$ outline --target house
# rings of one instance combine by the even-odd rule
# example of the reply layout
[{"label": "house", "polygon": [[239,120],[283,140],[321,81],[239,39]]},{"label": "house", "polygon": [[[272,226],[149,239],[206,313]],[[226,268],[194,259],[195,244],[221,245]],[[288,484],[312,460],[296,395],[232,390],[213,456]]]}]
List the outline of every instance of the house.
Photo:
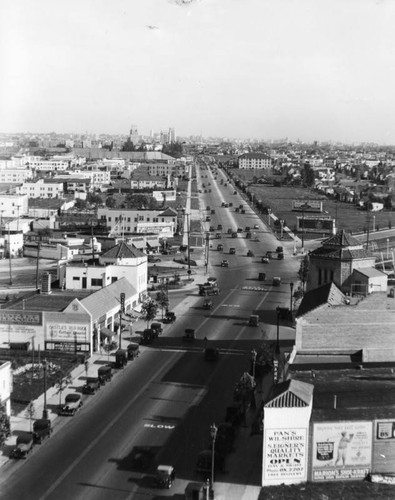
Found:
[{"label": "house", "polygon": [[272,165],[271,159],[268,155],[260,153],[247,153],[242,155],[238,159],[238,167],[241,169],[270,169]]}]

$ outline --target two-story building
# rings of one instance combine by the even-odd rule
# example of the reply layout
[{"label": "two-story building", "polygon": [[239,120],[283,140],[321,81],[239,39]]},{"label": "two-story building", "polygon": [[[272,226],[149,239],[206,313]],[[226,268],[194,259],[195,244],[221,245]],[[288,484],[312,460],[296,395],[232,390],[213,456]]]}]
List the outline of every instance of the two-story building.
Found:
[{"label": "two-story building", "polygon": [[112,209],[105,207],[98,209],[98,220],[104,222],[112,235],[126,235],[136,233],[151,233],[156,234],[160,237],[164,237],[168,238],[173,237],[177,226],[177,212],[173,209],[168,207],[162,210],[155,210],[143,209],[139,210],[133,209]]},{"label": "two-story building", "polygon": [[238,159],[238,167],[241,169],[270,169],[272,165],[271,159],[268,155],[261,153],[247,153],[242,155]]}]

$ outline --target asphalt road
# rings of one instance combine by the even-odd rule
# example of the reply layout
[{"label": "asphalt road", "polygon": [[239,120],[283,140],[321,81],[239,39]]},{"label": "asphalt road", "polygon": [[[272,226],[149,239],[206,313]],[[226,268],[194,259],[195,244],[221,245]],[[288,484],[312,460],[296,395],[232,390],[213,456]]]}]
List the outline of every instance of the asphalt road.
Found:
[{"label": "asphalt road", "polygon": [[[290,281],[295,279],[299,263],[289,248],[284,260],[261,264],[260,257],[269,249],[275,249],[278,243],[249,208],[244,215],[220,207],[222,201],[241,202],[239,196],[233,195],[233,188],[217,187],[211,177],[212,192],[202,197],[203,206],[210,205],[216,210],[210,225],[222,224],[224,228],[261,224],[257,234],[260,242],[247,240],[244,233],[235,239],[226,235],[212,243],[223,242],[225,252],[210,251],[208,274],[217,276],[221,292],[220,296],[211,296],[215,307],[209,312],[202,308],[204,298],[199,296],[197,287],[182,295],[172,295],[172,305],[180,300],[182,313],[177,315],[177,322],[167,327],[164,333],[137,359],[129,364],[115,380],[106,386],[73,418],[61,417],[56,420],[56,433],[25,461],[11,462],[2,469],[7,480],[0,484],[0,498],[5,500],[40,499],[110,499],[114,500],[159,498],[183,493],[176,481],[173,490],[159,492],[154,487],[152,477],[158,463],[172,464],[176,469],[178,478],[188,481],[203,480],[195,471],[196,459],[199,452],[210,446],[210,423],[224,421],[226,407],[231,403],[234,385],[249,367],[251,350],[258,347],[263,339],[276,339],[276,306],[290,306]],[[216,481],[244,484],[248,477],[249,484],[260,485],[259,463],[252,472],[249,460],[238,460],[237,466],[216,474]],[[203,354],[204,338],[220,349],[220,358],[214,362],[205,362]],[[282,348],[291,345],[294,330],[281,324],[280,338]],[[248,319],[251,313],[259,313],[264,321],[257,327],[248,327]],[[197,336],[195,342],[182,339],[185,328],[195,328]],[[272,276],[282,276],[281,287],[272,287]],[[257,281],[258,273],[263,270],[267,273],[267,282]],[[230,261],[229,269],[217,266],[224,257]],[[255,250],[255,258],[246,257],[247,249]],[[228,255],[229,246],[236,247],[236,255]],[[136,459],[143,450],[143,463]]]}]

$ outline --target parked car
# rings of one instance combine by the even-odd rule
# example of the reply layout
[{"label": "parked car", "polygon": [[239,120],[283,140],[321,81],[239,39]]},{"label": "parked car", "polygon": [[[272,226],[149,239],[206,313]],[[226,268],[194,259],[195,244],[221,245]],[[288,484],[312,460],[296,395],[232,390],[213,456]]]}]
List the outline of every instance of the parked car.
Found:
[{"label": "parked car", "polygon": [[67,394],[65,398],[65,402],[60,411],[60,415],[65,416],[74,416],[77,411],[82,407],[82,404],[81,395],[76,393],[69,393],[71,394]]},{"label": "parked car", "polygon": [[26,459],[29,453],[33,450],[34,442],[34,438],[33,433],[26,432],[18,435],[16,442],[16,447],[11,451],[10,458],[19,459]]},{"label": "parked car", "polygon": [[233,247],[232,246],[229,250],[229,254],[236,254],[236,249]]},{"label": "parked car", "polygon": [[127,351],[126,351],[122,349],[118,349],[115,354],[115,367],[118,368],[124,368],[125,365],[126,367],[127,361]]},{"label": "parked car", "polygon": [[264,256],[261,258],[261,262],[264,263],[268,263],[270,262],[268,257]]},{"label": "parked car", "polygon": [[160,258],[153,255],[148,255],[148,262],[150,263],[154,263],[161,262],[161,259]]},{"label": "parked car", "polygon": [[132,342],[127,347],[128,359],[131,360],[132,360],[138,357],[140,353],[140,348],[138,343]]},{"label": "parked car", "polygon": [[165,465],[159,465],[156,472],[155,481],[158,487],[163,488],[171,488],[172,485],[175,479],[175,471],[173,466]]},{"label": "parked car", "polygon": [[218,360],[219,356],[219,349],[214,347],[206,347],[204,351],[204,359],[207,361],[214,361]]},{"label": "parked car", "polygon": [[105,385],[106,382],[111,381],[113,375],[111,366],[105,365],[107,366],[103,366],[98,369],[98,375],[99,381],[101,385]]},{"label": "parked car", "polygon": [[174,312],[168,311],[167,311],[163,320],[164,323],[172,323],[176,321],[176,316]]},{"label": "parked car", "polygon": [[183,339],[188,340],[194,340],[196,337],[195,330],[190,328],[186,328],[188,329],[185,329],[185,332],[183,336]]},{"label": "parked car", "polygon": [[212,469],[212,455],[214,455],[214,464],[215,470],[223,471],[224,465],[224,456],[218,452],[212,452],[212,450],[205,450],[200,452],[197,459],[196,472],[204,474],[210,474]]},{"label": "parked car", "polygon": [[94,394],[100,389],[100,381],[98,377],[88,377],[81,391],[85,394],[93,395]]},{"label": "parked car", "polygon": [[156,336],[157,337],[162,334],[163,330],[162,326],[161,324],[157,322],[153,322],[152,324],[151,322],[151,330],[153,330]]},{"label": "parked car", "polygon": [[254,252],[252,250],[248,250],[247,252],[247,256],[250,257],[254,257]]},{"label": "parked car", "polygon": [[223,244],[218,244],[217,247],[217,251],[223,251]]},{"label": "parked car", "polygon": [[35,444],[40,444],[43,440],[43,439],[47,437],[49,438],[53,430],[51,425],[51,421],[48,419],[39,419],[34,421],[33,426],[33,439]]},{"label": "parked car", "polygon": [[259,315],[250,315],[249,322],[249,326],[253,326],[255,327],[259,325]]},{"label": "parked car", "polygon": [[222,259],[221,266],[222,267],[229,267],[229,261],[225,259],[223,261]]},{"label": "parked car", "polygon": [[140,344],[145,345],[150,344],[155,337],[155,333],[150,329],[145,329],[143,332],[140,342]]},{"label": "parked car", "polygon": [[208,299],[206,299],[203,304],[203,308],[205,309],[209,309],[209,310],[213,309],[213,304],[212,300]]},{"label": "parked car", "polygon": [[255,224],[254,227],[254,229],[259,229],[259,225],[257,224]]}]

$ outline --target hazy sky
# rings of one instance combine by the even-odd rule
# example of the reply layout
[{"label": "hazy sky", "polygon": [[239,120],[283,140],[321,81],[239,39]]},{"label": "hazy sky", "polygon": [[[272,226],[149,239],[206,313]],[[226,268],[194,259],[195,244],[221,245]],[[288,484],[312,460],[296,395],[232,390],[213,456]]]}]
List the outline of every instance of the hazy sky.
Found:
[{"label": "hazy sky", "polygon": [[0,132],[50,132],[128,133],[132,123],[144,134],[174,125],[178,135],[200,134],[229,137],[282,138],[309,140],[371,141],[395,145],[395,0],[188,0],[147,0],[0,0]]}]

